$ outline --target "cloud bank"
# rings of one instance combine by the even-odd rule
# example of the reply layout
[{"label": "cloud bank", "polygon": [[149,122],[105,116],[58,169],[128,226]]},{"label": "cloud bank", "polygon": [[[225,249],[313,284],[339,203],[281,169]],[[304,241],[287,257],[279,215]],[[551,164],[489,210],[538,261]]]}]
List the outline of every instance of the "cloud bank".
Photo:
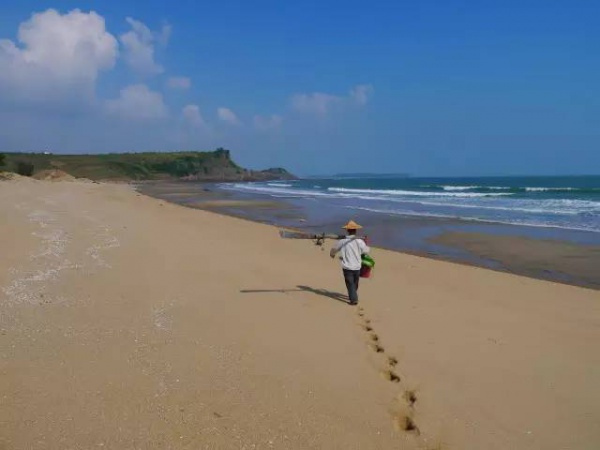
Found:
[{"label": "cloud bank", "polygon": [[115,37],[107,31],[104,19],[94,12],[84,13],[79,10],[75,10],[63,15],[51,9],[45,12],[36,14],[19,26],[17,43],[6,39],[0,40],[0,92],[5,96],[28,103],[33,102],[62,103],[65,98],[83,97],[88,100],[93,99],[99,73],[113,68],[119,54],[118,43]]},{"label": "cloud bank", "polygon": [[166,118],[168,115],[168,109],[163,100],[162,93],[152,91],[145,85],[139,84],[128,86],[122,89],[118,98],[106,101],[106,110],[109,114],[118,116],[124,119],[141,120],[153,120]]},{"label": "cloud bank", "polygon": [[217,115],[220,120],[230,124],[233,125],[240,125],[240,122],[238,118],[235,113],[231,110],[227,108],[223,107],[219,107],[217,110]]},{"label": "cloud bank", "polygon": [[322,118],[328,115],[335,107],[343,108],[350,103],[354,103],[360,106],[366,105],[372,95],[374,90],[371,85],[357,85],[351,89],[347,96],[341,96],[318,92],[308,94],[304,93],[292,95],[290,102],[292,109],[298,112],[317,116]]},{"label": "cloud bank", "polygon": [[165,69],[155,61],[155,48],[154,43],[158,42],[165,46],[167,45],[171,31],[170,27],[164,27],[160,33],[153,33],[144,23],[128,17],[127,21],[131,27],[130,31],[120,36],[120,40],[124,49],[124,56],[127,63],[134,71],[141,75],[150,76],[163,73]]}]

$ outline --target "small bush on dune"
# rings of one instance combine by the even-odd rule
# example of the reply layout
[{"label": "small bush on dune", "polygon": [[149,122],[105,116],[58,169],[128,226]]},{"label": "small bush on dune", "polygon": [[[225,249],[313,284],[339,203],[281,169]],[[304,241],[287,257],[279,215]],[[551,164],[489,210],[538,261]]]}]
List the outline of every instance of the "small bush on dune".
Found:
[{"label": "small bush on dune", "polygon": [[3,167],[5,164],[5,155],[2,153],[0,153],[0,167]]},{"label": "small bush on dune", "polygon": [[33,175],[34,171],[34,165],[30,163],[24,162],[19,162],[17,163],[16,172],[20,175],[29,177]]}]

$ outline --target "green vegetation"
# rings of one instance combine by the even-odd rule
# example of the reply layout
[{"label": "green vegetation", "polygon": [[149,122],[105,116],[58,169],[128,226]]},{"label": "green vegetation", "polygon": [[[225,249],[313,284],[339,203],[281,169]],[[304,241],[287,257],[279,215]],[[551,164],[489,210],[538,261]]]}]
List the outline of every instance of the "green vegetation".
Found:
[{"label": "green vegetation", "polygon": [[29,162],[19,161],[16,165],[16,173],[23,176],[32,176],[34,172],[34,166],[33,164]]},{"label": "green vegetation", "polygon": [[0,167],[3,167],[5,164],[5,155],[2,153],[0,153]]},{"label": "green vegetation", "polygon": [[179,179],[210,181],[259,180],[293,178],[286,170],[250,171],[242,168],[231,160],[229,150],[220,148],[212,152],[172,152],[75,155],[61,155],[33,153],[6,153],[6,165],[8,170],[18,172],[19,167],[24,168],[23,164],[34,166],[36,171],[53,169],[60,170],[79,178],[86,178],[94,180],[146,180]]}]

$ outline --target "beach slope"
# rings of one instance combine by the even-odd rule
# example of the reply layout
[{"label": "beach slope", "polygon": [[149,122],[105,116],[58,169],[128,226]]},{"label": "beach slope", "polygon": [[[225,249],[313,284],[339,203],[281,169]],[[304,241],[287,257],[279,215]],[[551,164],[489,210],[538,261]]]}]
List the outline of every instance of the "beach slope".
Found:
[{"label": "beach slope", "polygon": [[0,182],[0,398],[0,448],[23,449],[95,448],[282,449],[596,449],[600,444],[600,293],[595,291],[375,249],[377,264],[375,278],[362,281],[360,308],[347,306],[342,296],[343,284],[337,263],[307,241],[281,240],[272,227],[179,206],[140,195],[126,185],[73,182],[56,183],[24,179]]}]

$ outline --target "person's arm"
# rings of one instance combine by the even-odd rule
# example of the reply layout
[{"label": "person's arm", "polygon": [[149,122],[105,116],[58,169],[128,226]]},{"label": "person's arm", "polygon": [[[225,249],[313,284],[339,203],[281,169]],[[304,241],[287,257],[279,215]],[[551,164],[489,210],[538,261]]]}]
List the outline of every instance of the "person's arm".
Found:
[{"label": "person's arm", "polygon": [[331,248],[330,253],[330,257],[333,258],[334,258],[339,251],[341,247],[341,240],[340,240]]},{"label": "person's arm", "polygon": [[361,252],[362,254],[366,254],[370,253],[370,249],[368,245],[363,241],[365,240],[360,239],[360,244]]}]

